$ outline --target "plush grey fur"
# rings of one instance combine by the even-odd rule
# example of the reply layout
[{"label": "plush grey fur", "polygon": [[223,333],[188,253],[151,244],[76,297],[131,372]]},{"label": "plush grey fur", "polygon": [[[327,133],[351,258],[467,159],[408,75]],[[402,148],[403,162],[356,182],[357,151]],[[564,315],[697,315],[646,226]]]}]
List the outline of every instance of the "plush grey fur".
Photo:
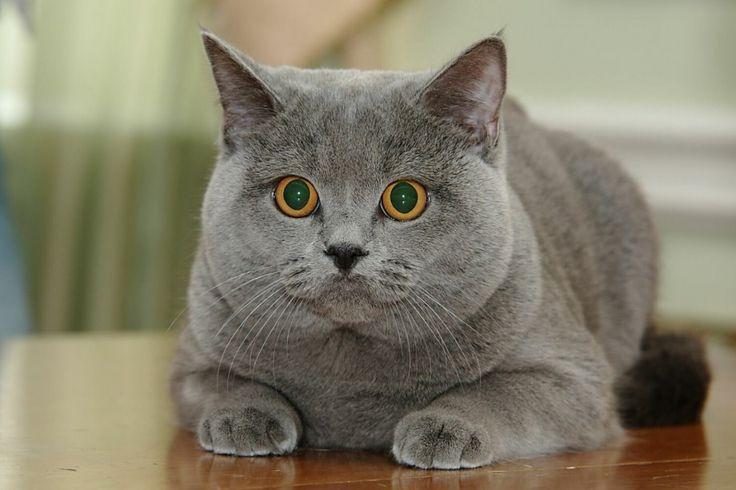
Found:
[{"label": "plush grey fur", "polygon": [[[505,93],[505,49],[498,37],[479,42],[437,74],[276,68],[256,64],[206,32],[204,39],[224,108],[223,146],[203,203],[201,241],[191,277],[188,318],[174,366],[172,389],[182,426],[197,432],[202,447],[219,453],[249,456],[288,453],[298,447],[389,449],[398,462],[423,468],[475,467],[506,459],[600,446],[620,432],[613,381],[635,364],[653,306],[656,276],[655,238],[648,211],[637,188],[615,161],[571,135],[537,126]],[[384,216],[378,203],[385,186],[400,178],[413,178],[427,186],[431,202],[422,216],[406,223]],[[297,174],[313,182],[321,204],[314,215],[300,219],[286,217],[275,207],[271,193],[280,177]],[[324,251],[333,244],[352,244],[368,252],[348,275],[338,270]]]}]

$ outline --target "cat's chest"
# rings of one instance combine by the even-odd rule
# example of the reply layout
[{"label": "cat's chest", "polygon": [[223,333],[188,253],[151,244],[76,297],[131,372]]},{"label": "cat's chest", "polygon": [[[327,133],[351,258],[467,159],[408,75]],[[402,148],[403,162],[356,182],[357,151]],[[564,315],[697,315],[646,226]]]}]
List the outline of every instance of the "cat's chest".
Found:
[{"label": "cat's chest", "polygon": [[425,406],[445,388],[435,385],[411,384],[356,378],[304,378],[277,381],[277,388],[294,404],[301,416],[304,429],[304,444],[311,447],[383,448],[390,444],[395,426],[404,415]]},{"label": "cat's chest", "polygon": [[335,447],[373,448],[384,447],[390,443],[395,425],[407,412],[424,407],[435,397],[450,387],[452,383],[432,380],[426,372],[416,373],[416,358],[411,366],[400,352],[379,352],[369,344],[357,343],[348,339],[337,340],[331,339],[318,345],[308,343],[292,345],[288,354],[278,353],[275,369],[259,370],[256,378],[280,391],[295,407],[302,417],[306,445],[314,447]]}]

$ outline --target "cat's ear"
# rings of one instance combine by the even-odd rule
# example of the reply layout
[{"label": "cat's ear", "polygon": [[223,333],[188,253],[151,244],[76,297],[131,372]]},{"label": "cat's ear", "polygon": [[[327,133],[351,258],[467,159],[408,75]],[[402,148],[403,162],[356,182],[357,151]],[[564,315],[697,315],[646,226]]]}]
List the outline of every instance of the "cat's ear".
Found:
[{"label": "cat's ear", "polygon": [[226,141],[229,134],[234,131],[250,130],[272,118],[282,107],[277,97],[267,85],[256,73],[256,64],[209,32],[203,29],[201,33],[206,53],[209,59],[214,79],[218,89],[223,112],[224,134]]},{"label": "cat's ear", "polygon": [[506,87],[506,55],[504,43],[499,37],[490,37],[479,42],[469,48],[438,73],[421,92],[421,101],[430,113],[438,117],[450,120],[468,132],[472,140],[478,143],[488,141],[495,146],[498,138],[500,110]]}]

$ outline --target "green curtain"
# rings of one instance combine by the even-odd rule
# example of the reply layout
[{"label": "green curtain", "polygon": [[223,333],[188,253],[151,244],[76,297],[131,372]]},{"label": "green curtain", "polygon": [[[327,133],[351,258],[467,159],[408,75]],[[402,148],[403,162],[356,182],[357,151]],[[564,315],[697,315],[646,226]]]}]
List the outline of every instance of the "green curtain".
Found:
[{"label": "green curtain", "polygon": [[[132,0],[109,2],[93,0],[37,0],[34,5],[34,26],[23,61],[27,112],[19,121],[2,126],[2,142],[7,158],[7,183],[14,216],[23,246],[35,329],[45,331],[137,329],[165,329],[182,307],[189,268],[197,237],[199,204],[214,157],[217,117],[216,99],[201,47],[197,23],[208,6],[194,0]],[[0,44],[0,57],[17,52],[19,45]]]}]

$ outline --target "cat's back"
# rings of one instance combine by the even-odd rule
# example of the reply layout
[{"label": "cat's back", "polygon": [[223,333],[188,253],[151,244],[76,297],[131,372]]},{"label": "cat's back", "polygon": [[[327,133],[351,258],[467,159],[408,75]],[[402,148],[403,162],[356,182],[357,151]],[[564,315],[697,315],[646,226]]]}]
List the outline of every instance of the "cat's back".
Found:
[{"label": "cat's back", "polygon": [[511,187],[518,194],[533,225],[549,280],[556,283],[550,286],[571,292],[576,300],[571,302],[571,308],[577,311],[589,329],[595,333],[618,372],[634,362],[641,336],[652,313],[656,281],[656,240],[648,208],[638,188],[619,163],[591,145],[568,133],[545,128],[533,122],[515,101],[511,101],[504,113],[508,150],[508,174]]}]

